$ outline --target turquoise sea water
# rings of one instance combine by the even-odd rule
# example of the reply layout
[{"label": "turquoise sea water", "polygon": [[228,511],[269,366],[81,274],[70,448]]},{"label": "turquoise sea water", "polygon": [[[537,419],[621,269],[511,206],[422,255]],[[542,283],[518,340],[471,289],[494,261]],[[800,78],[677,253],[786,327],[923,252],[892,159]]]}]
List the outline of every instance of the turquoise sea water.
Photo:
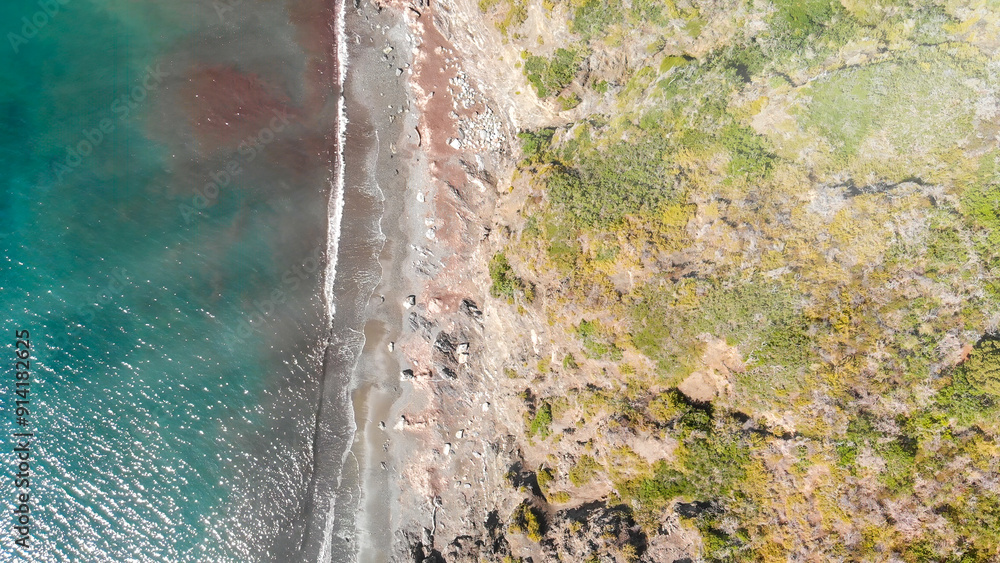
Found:
[{"label": "turquoise sea water", "polygon": [[[325,322],[322,289],[326,247],[329,161],[316,147],[328,142],[330,104],[318,101],[308,108],[307,56],[296,42],[302,38],[281,2],[242,2],[220,17],[217,2],[145,2],[129,0],[53,0],[43,19],[41,2],[0,2],[0,26],[8,37],[0,46],[0,226],[0,311],[3,316],[2,444],[3,475],[0,561],[67,562],[186,561],[296,561],[306,515]],[[268,86],[235,96],[274,96],[294,117],[275,123],[249,98],[231,102],[259,119],[245,128],[256,141],[243,147],[198,129],[214,116],[199,111],[199,99],[230,90],[213,87],[214,73],[251,76]],[[16,546],[14,524],[14,432],[32,430],[30,467],[31,529],[28,550]],[[14,331],[30,330],[32,379],[26,427],[17,425],[14,409]],[[204,193],[213,181],[219,192]]]}]

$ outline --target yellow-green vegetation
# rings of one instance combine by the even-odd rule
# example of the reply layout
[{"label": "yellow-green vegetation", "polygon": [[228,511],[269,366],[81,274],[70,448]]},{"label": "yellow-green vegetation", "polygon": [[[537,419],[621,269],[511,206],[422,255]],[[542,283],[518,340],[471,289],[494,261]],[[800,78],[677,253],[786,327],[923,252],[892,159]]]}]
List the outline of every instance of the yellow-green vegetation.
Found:
[{"label": "yellow-green vegetation", "polygon": [[569,470],[568,477],[571,483],[577,487],[585,485],[591,481],[598,473],[602,469],[600,464],[591,455],[584,455],[579,458],[574,466]]},{"label": "yellow-green vegetation", "polygon": [[[525,73],[541,98],[573,92],[598,109],[574,122],[521,133],[522,217],[504,251],[523,271],[493,277],[505,296],[531,285],[542,297],[533,307],[548,318],[566,354],[537,380],[542,397],[546,380],[575,388],[565,395],[576,418],[558,423],[590,431],[585,439],[546,443],[574,463],[538,468],[539,485],[546,496],[566,478],[570,497],[612,482],[608,500],[626,505],[649,536],[657,534],[664,510],[675,510],[702,535],[707,561],[847,560],[992,561],[1000,557],[1000,338],[996,331],[1000,302],[1000,42],[984,39],[1000,32],[1000,6],[979,2],[974,9],[951,2],[902,3],[885,0],[823,0],[717,3],[654,1],[559,0],[571,38],[553,58],[527,55]],[[710,372],[724,384],[710,404],[689,401],[677,387],[695,373]],[[541,402],[527,407],[526,432],[534,438],[550,436],[553,413]],[[622,445],[629,437],[646,441],[645,457]],[[608,61],[628,59],[619,77],[606,73]],[[649,443],[661,444],[662,456],[650,458]]]},{"label": "yellow-green vegetation", "polygon": [[[553,95],[557,95],[571,83],[580,69],[581,53],[574,49],[558,48],[551,59],[545,57],[524,53],[524,59],[523,72],[534,88],[539,98],[545,98]],[[570,109],[569,104],[575,105],[579,103],[579,97],[570,97],[564,98],[563,109]],[[571,103],[575,98],[575,104]]]},{"label": "yellow-green vegetation", "polygon": [[511,30],[517,28],[527,20],[527,0],[479,0],[479,8],[482,12],[492,15],[493,19],[498,30],[505,36],[509,35]]},{"label": "yellow-green vegetation", "polygon": [[534,293],[533,287],[525,282],[516,274],[504,253],[496,253],[489,264],[489,271],[492,282],[491,293],[494,297],[507,298],[511,303],[517,295],[523,296],[529,302],[533,299]]},{"label": "yellow-green vegetation", "polygon": [[543,532],[544,524],[541,513],[526,500],[525,500],[515,509],[510,518],[509,529],[511,533],[519,534],[523,534],[532,541],[537,542],[541,540]]},{"label": "yellow-green vegetation", "polygon": [[556,503],[567,503],[571,501],[572,497],[570,493],[566,491],[557,491],[548,495],[549,502]]},{"label": "yellow-green vegetation", "polygon": [[544,439],[551,435],[552,413],[552,409],[549,402],[543,401],[534,415],[530,420],[528,424],[527,433],[528,437],[537,436]]}]

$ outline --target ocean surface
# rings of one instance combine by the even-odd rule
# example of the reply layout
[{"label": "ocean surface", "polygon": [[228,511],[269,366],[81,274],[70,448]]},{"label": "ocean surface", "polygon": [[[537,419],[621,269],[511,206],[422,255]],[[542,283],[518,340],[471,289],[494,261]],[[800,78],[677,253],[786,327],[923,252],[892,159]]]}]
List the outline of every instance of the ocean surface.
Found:
[{"label": "ocean surface", "polygon": [[[3,477],[0,562],[215,562],[316,561],[320,551],[329,557],[336,475],[352,430],[345,390],[358,332],[331,319],[340,298],[334,273],[359,269],[348,260],[337,263],[342,197],[338,183],[339,62],[336,57],[339,4],[317,0],[259,1],[11,0],[0,3],[0,27],[7,38],[0,46],[0,257],[0,306],[6,355],[0,387]],[[15,331],[30,331],[30,401],[19,420],[16,409]],[[16,488],[11,477],[17,468],[15,432],[30,432],[30,488]],[[16,494],[30,492],[29,548],[16,545]],[[317,455],[327,461],[315,472]]]}]

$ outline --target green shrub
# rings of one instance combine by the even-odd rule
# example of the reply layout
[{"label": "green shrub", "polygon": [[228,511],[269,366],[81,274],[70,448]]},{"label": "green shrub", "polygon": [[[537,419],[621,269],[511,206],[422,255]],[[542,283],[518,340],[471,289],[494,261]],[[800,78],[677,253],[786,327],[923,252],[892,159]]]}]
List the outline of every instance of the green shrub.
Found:
[{"label": "green shrub", "polygon": [[542,538],[544,524],[541,515],[526,499],[516,508],[511,517],[509,528],[512,533],[522,533],[531,540],[538,543]]},{"label": "green shrub", "polygon": [[763,334],[764,342],[760,349],[755,355],[758,365],[775,365],[795,368],[804,367],[816,359],[813,349],[814,342],[809,333],[809,326],[804,317],[797,317],[773,326]]},{"label": "green shrub", "polygon": [[665,22],[664,8],[666,7],[663,2],[656,0],[633,0],[631,4],[630,16],[641,22],[648,22],[657,24],[661,24]]},{"label": "green shrub", "polygon": [[536,477],[539,487],[542,491],[545,495],[548,485],[554,480],[554,474],[552,470],[545,466],[540,466],[536,473]]},{"label": "green shrub", "polygon": [[604,35],[609,27],[624,20],[624,15],[621,9],[621,3],[614,0],[588,0],[574,11],[571,30],[587,39]]},{"label": "green shrub", "polygon": [[615,361],[620,360],[624,352],[613,343],[609,342],[601,333],[599,324],[595,321],[589,321],[583,320],[577,328],[577,334],[581,339],[589,357],[595,359],[599,359],[607,357]]},{"label": "green shrub", "polygon": [[772,25],[775,33],[779,35],[787,43],[798,44],[834,15],[839,7],[830,0],[777,0],[775,4],[776,10],[773,16]]},{"label": "green shrub", "polygon": [[557,94],[566,88],[573,80],[579,71],[582,57],[578,51],[558,48],[551,60],[540,56],[530,55],[524,60],[523,73],[534,88],[539,98],[544,98]]},{"label": "green shrub", "polygon": [[603,152],[590,154],[581,159],[579,169],[555,167],[547,179],[549,197],[558,210],[570,221],[580,226],[610,228],[619,225],[626,216],[655,212],[661,205],[678,200],[680,195],[674,190],[663,148],[653,143],[633,144],[621,141]]},{"label": "green shrub", "polygon": [[578,365],[572,353],[568,353],[563,359],[563,365],[564,369],[578,369]]},{"label": "green shrub", "polygon": [[958,272],[968,261],[968,253],[957,229],[945,227],[930,230],[926,244],[926,271],[932,279],[938,279],[940,275],[944,275]]},{"label": "green shrub", "polygon": [[675,499],[722,503],[738,494],[746,476],[746,469],[751,462],[750,445],[743,433],[740,424],[728,416],[716,417],[714,408],[710,405],[694,405],[676,390],[657,396],[657,406],[650,405],[651,412],[659,425],[672,429],[671,435],[678,439],[682,445],[676,450],[676,461],[670,462],[661,460],[652,465],[650,474],[615,481],[615,485],[620,497],[635,506],[638,519],[649,524],[657,523],[662,510]]},{"label": "green shrub", "polygon": [[541,156],[550,149],[555,130],[551,128],[534,131],[525,131],[518,133],[518,137],[521,142],[521,146],[526,160],[533,161]]},{"label": "green shrub", "polygon": [[530,303],[533,292],[528,291],[528,287],[521,278],[516,275],[506,256],[503,252],[498,252],[492,258],[489,265],[489,271],[492,282],[490,293],[497,298],[506,298],[512,301],[516,295],[522,293]]},{"label": "green shrub", "polygon": [[886,468],[880,479],[890,491],[895,493],[906,492],[910,490],[915,476],[915,465],[917,450],[917,442],[908,437],[902,436],[886,444],[879,444],[876,450],[886,463]]},{"label": "green shrub", "polygon": [[578,459],[576,464],[569,470],[568,477],[571,483],[575,486],[582,486],[590,482],[598,473],[602,468],[595,458],[589,455],[583,455]]},{"label": "green shrub", "polygon": [[580,97],[576,93],[572,92],[567,95],[563,95],[558,98],[559,105],[562,111],[568,111],[578,106],[582,101]]},{"label": "green shrub", "polygon": [[499,6],[501,9],[494,20],[497,28],[502,34],[506,36],[512,28],[518,27],[527,20],[527,4],[525,0],[479,0],[479,7],[482,12],[489,13]]},{"label": "green shrub", "polygon": [[571,500],[571,496],[568,492],[564,491],[559,491],[551,494],[549,497],[550,502],[559,503],[567,503]]},{"label": "green shrub", "polygon": [[682,66],[688,64],[691,59],[683,56],[667,56],[662,61],[659,68],[661,74],[666,72],[673,68]]},{"label": "green shrub", "polygon": [[992,338],[984,338],[976,346],[970,354],[968,358],[958,369],[960,375],[964,377],[974,393],[988,395],[994,397],[1000,397],[1000,340]]},{"label": "green shrub", "polygon": [[722,134],[722,144],[729,152],[731,158],[728,169],[729,174],[750,179],[760,179],[768,177],[773,169],[776,157],[771,150],[769,142],[763,137],[756,134],[751,128],[734,124],[725,128]]},{"label": "green shrub", "polygon": [[528,426],[527,433],[528,437],[538,436],[544,439],[551,435],[551,425],[553,421],[552,410],[551,404],[547,401],[543,401],[536,411]]},{"label": "green shrub", "polygon": [[882,435],[875,427],[875,417],[867,412],[862,412],[849,422],[845,439],[835,444],[839,464],[857,474],[855,464],[857,456],[862,447],[867,446],[887,463],[885,471],[879,475],[879,480],[892,492],[897,493],[909,490],[915,477],[918,440],[905,432],[895,437]]},{"label": "green shrub", "polygon": [[969,188],[962,195],[961,208],[968,221],[975,227],[986,231],[989,248],[985,254],[989,256],[995,256],[998,252],[995,247],[1000,243],[1000,185],[993,183],[985,183]]}]

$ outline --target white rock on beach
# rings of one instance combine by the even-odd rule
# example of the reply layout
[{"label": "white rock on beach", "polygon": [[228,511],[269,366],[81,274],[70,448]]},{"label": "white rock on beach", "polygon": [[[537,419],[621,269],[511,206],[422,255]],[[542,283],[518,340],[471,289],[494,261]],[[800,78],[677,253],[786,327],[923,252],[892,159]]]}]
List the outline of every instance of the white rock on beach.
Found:
[{"label": "white rock on beach", "polygon": [[464,430],[459,430],[455,433],[455,437],[458,439],[461,439],[464,435]]},{"label": "white rock on beach", "polygon": [[393,352],[394,350],[394,342],[390,341],[387,345],[388,350],[389,352]]},{"label": "white rock on beach", "polygon": [[452,447],[450,443],[446,443],[444,446],[444,455],[448,455],[451,453]]},{"label": "white rock on beach", "polygon": [[428,312],[435,315],[440,314],[442,311],[443,305],[441,299],[434,298],[428,303],[427,308]]}]

